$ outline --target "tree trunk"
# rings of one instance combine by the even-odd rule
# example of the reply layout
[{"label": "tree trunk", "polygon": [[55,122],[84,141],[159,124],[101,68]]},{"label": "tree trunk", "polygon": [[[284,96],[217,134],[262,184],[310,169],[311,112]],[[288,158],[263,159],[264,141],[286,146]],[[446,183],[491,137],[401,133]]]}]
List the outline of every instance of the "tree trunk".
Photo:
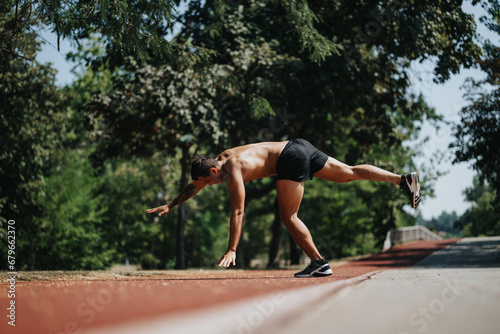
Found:
[{"label": "tree trunk", "polygon": [[[176,262],[175,269],[186,269],[185,254],[185,236],[186,214],[186,203],[182,203],[178,205],[178,216],[176,234]],[[181,164],[181,174],[179,188],[180,193],[188,183],[189,179],[189,167],[191,160],[189,153],[189,145],[185,144],[186,145],[181,146],[182,151]]]},{"label": "tree trunk", "polygon": [[[238,247],[236,253],[236,267],[241,268],[250,266],[251,257],[245,256],[245,250],[246,242],[244,239],[244,230],[246,223],[246,216],[244,218],[241,235]],[[256,188],[246,190],[245,203],[245,213],[252,200],[256,198],[260,198],[267,195],[271,190],[275,188],[275,182],[270,183],[270,184]],[[251,241],[249,239],[249,244]]]},{"label": "tree trunk", "polygon": [[296,243],[291,236],[292,235],[289,235],[290,251],[291,266],[292,265],[296,265],[300,263],[300,259],[302,251],[297,245]]},{"label": "tree trunk", "polygon": [[282,239],[283,234],[282,230],[283,230],[279,212],[279,204],[277,198],[274,203],[274,219],[273,224],[271,229],[272,233],[272,238],[269,250],[269,260],[266,268],[279,268],[279,263],[281,255],[282,247]]}]

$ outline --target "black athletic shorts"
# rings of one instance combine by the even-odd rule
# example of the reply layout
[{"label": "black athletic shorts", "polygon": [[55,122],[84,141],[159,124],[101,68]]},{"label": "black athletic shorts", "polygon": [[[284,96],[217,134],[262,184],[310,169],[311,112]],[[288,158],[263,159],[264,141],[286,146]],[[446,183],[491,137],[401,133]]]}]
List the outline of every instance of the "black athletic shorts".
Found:
[{"label": "black athletic shorts", "polygon": [[278,180],[282,179],[300,182],[313,179],[313,174],[322,169],[328,159],[327,155],[317,149],[310,143],[306,140],[298,138],[289,141],[279,156],[276,166]]}]

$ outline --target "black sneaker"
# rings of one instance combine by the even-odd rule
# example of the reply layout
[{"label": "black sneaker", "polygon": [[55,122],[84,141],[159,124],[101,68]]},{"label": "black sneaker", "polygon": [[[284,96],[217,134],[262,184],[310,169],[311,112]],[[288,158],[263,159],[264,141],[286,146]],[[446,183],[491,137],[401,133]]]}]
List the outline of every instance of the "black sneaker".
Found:
[{"label": "black sneaker", "polygon": [[323,259],[319,259],[321,260],[310,261],[312,262],[302,271],[294,274],[295,277],[300,278],[313,277],[317,277],[328,276],[333,274],[331,269],[327,261]]},{"label": "black sneaker", "polygon": [[400,187],[409,200],[412,207],[416,209],[420,203],[421,197],[420,187],[418,173],[416,172],[412,172],[414,173],[402,175],[400,185]]}]

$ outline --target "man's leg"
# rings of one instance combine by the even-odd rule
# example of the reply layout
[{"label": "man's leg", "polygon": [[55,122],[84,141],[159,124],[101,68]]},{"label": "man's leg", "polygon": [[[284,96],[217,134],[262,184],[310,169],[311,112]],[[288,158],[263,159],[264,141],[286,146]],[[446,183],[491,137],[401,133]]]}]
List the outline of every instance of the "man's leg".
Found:
[{"label": "man's leg", "polygon": [[322,258],[313,241],[310,232],[303,222],[299,219],[297,215],[304,192],[304,182],[297,182],[286,180],[277,180],[277,194],[280,210],[280,216],[282,221],[295,241],[311,260],[311,263],[304,270],[294,274],[294,276],[299,278],[312,277],[320,277],[332,275],[332,271],[327,261]]},{"label": "man's leg", "polygon": [[344,183],[356,180],[383,181],[399,185],[401,181],[401,176],[371,165],[364,165],[350,166],[339,161],[331,157],[329,157],[324,167],[319,171],[314,174],[315,177],[339,183]]},{"label": "man's leg", "polygon": [[276,186],[280,212],[280,218],[294,240],[311,260],[318,260],[322,258],[313,241],[310,233],[307,227],[297,216],[304,191],[304,182],[296,182],[288,180],[277,180]]},{"label": "man's leg", "polygon": [[412,207],[416,209],[420,203],[421,197],[420,187],[418,173],[415,172],[410,174],[400,175],[393,173],[371,165],[365,165],[349,166],[329,156],[328,160],[322,169],[314,174],[315,177],[335,182],[342,183],[358,180],[380,181],[392,183],[400,186],[400,187],[409,200]]}]

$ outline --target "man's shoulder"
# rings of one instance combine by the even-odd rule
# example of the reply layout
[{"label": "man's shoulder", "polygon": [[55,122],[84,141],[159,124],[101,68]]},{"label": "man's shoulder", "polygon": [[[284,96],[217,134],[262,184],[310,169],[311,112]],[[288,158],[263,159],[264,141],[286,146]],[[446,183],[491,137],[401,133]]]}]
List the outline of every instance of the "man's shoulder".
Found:
[{"label": "man's shoulder", "polygon": [[236,173],[240,171],[241,169],[241,165],[242,165],[240,157],[237,155],[234,155],[227,157],[223,163],[224,163],[224,165],[226,172],[231,173]]}]

